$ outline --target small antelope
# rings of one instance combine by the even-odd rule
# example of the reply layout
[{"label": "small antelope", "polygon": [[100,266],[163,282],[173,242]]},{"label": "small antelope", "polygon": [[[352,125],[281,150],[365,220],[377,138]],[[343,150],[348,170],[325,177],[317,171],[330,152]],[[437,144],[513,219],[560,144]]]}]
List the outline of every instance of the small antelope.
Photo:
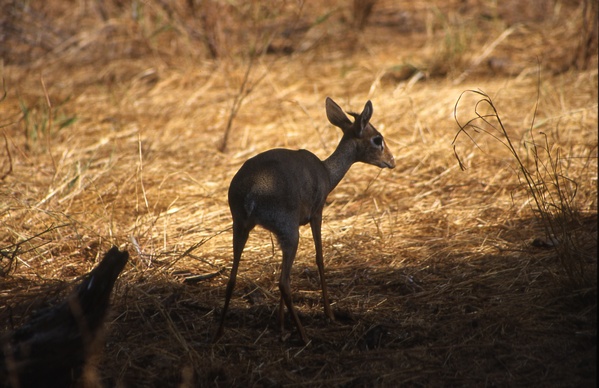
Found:
[{"label": "small antelope", "polygon": [[229,205],[233,220],[233,263],[226,291],[225,301],[216,337],[222,336],[225,317],[235,284],[240,260],[250,232],[256,225],[260,225],[275,234],[282,251],[282,264],[279,285],[281,295],[278,315],[281,332],[283,328],[284,305],[286,306],[299,332],[301,339],[306,345],[309,341],[292,302],[290,283],[291,268],[296,255],[299,239],[299,226],[310,223],[316,254],[316,259],[323,295],[324,312],[331,321],[335,319],[330,307],[325,280],[321,236],[322,212],[327,196],[339,183],[354,162],[362,162],[385,168],[395,168],[395,161],[382,136],[369,122],[373,112],[372,102],[367,101],[361,114],[350,113],[355,122],[349,119],[343,111],[331,98],[326,98],[326,112],[329,122],[343,130],[343,135],[336,149],[326,160],[322,161],[312,153],[306,150],[273,149],[260,154],[246,161],[232,179],[228,193]]}]

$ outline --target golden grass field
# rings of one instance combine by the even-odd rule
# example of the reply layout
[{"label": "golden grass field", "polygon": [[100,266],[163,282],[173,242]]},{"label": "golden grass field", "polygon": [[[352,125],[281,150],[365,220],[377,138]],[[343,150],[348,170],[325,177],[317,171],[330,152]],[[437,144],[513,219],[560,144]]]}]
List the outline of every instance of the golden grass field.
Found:
[{"label": "golden grass field", "polygon": [[[349,1],[123,1],[33,2],[6,0],[0,20],[0,70],[6,95],[0,103],[0,322],[5,333],[22,324],[40,308],[58,303],[114,244],[132,256],[116,284],[105,329],[105,348],[88,366],[84,385],[93,387],[222,386],[390,387],[395,386],[596,387],[597,339],[597,3],[591,0],[483,1],[378,1],[368,17]],[[231,178],[247,158],[272,147],[305,148],[324,158],[334,150],[342,132],[327,122],[323,103],[328,95],[348,110],[360,111],[369,98],[375,108],[371,121],[384,136],[398,163],[393,171],[357,163],[328,198],[324,213],[323,238],[326,274],[336,322],[325,319],[310,227],[301,227],[300,249],[291,275],[294,301],[312,343],[303,347],[290,320],[284,341],[277,329],[279,251],[272,235],[258,227],[249,237],[222,339],[212,343],[232,259],[231,222],[226,195]],[[523,164],[547,185],[545,209],[563,232],[554,248],[535,243],[551,241],[517,161],[497,137],[497,120],[485,131],[459,133],[459,124],[474,118],[479,96],[466,90],[487,92]],[[197,282],[184,282],[192,275],[206,275]],[[488,105],[478,104],[479,112],[490,113]]]}]

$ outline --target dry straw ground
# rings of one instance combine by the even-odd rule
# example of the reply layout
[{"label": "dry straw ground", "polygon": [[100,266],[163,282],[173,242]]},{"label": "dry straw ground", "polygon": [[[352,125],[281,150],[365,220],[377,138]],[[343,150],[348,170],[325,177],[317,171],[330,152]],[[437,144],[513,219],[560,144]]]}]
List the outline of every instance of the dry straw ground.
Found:
[{"label": "dry straw ground", "polygon": [[[87,373],[87,386],[149,387],[154,386],[596,386],[597,132],[597,3],[591,0],[485,1],[481,0],[420,2],[379,0],[369,14],[347,0],[270,2],[216,1],[80,1],[76,2],[4,0],[0,17],[1,72],[6,96],[0,103],[0,321],[3,332],[19,326],[38,309],[58,302],[81,276],[90,271],[113,243],[131,252],[131,259],[117,283],[106,328],[106,346]],[[256,229],[247,245],[223,339],[211,344],[231,261],[231,223],[226,198],[228,182],[246,158],[273,147],[306,148],[323,158],[332,152],[341,134],[325,120],[324,97],[331,96],[345,108],[359,110],[368,98],[374,102],[373,122],[384,135],[398,162],[394,171],[356,164],[328,199],[323,228],[326,273],[337,321],[325,321],[309,228],[302,228],[299,254],[291,275],[295,302],[312,343],[300,347],[295,331],[282,342],[276,328],[280,255],[269,233]],[[550,183],[556,177],[565,198],[548,197],[547,209],[566,233],[570,253],[564,256],[562,235],[554,248],[513,155],[487,132],[458,135],[454,149],[467,170],[461,170],[452,145],[458,130],[453,111],[461,92],[472,89],[488,92],[523,163]],[[466,93],[455,111],[461,123],[473,118],[479,95]]]}]

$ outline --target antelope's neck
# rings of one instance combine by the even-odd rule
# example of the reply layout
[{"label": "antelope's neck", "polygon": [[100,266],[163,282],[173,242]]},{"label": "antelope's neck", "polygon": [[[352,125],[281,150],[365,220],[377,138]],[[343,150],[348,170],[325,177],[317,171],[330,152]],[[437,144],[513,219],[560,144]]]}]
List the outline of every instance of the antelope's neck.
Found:
[{"label": "antelope's neck", "polygon": [[333,190],[345,175],[357,158],[357,150],[355,144],[350,141],[346,141],[342,140],[335,151],[323,162],[329,174],[331,186],[329,192]]}]

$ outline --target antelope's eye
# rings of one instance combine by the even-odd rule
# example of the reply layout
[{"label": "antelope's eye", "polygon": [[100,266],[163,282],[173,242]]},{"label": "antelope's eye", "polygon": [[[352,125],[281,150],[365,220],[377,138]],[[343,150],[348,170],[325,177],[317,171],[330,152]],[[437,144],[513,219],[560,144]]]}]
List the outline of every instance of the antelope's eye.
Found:
[{"label": "antelope's eye", "polygon": [[380,136],[376,136],[371,140],[374,145],[378,147],[382,146],[383,142],[383,138]]}]

